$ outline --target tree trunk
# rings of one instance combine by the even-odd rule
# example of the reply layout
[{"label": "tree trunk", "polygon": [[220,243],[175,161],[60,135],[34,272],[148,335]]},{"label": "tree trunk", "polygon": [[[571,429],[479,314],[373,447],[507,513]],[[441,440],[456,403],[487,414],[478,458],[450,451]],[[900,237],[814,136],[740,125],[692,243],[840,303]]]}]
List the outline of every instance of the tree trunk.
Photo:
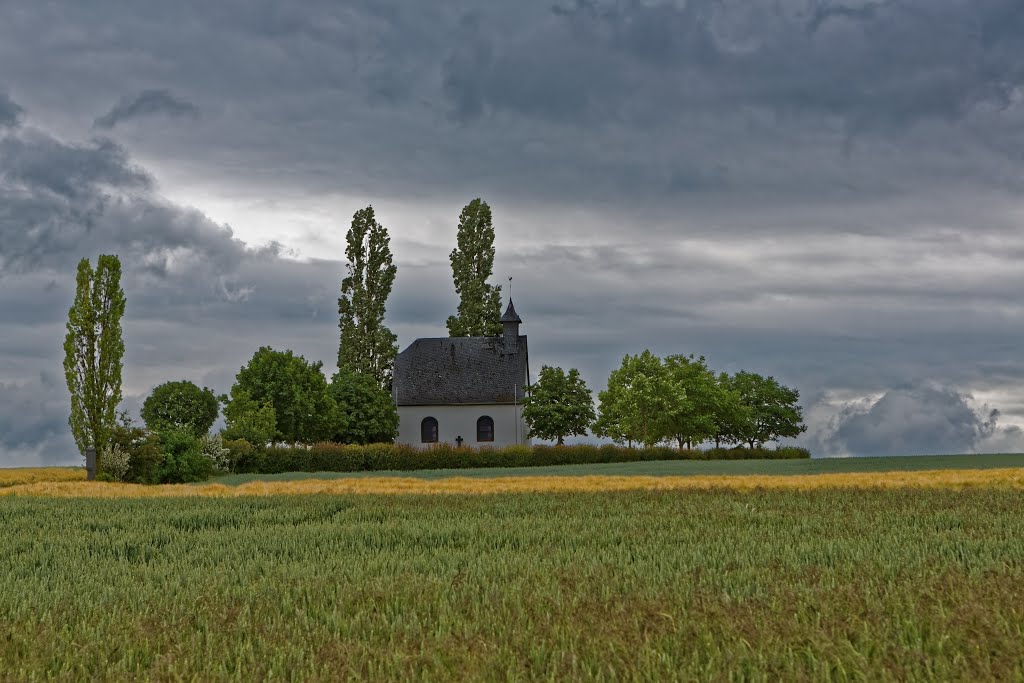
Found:
[{"label": "tree trunk", "polygon": [[678,450],[682,452],[684,445],[685,441],[683,438],[679,437],[678,439],[677,437],[678,445]]},{"label": "tree trunk", "polygon": [[563,446],[564,444],[564,437],[560,434],[557,439],[557,445],[559,446]]}]

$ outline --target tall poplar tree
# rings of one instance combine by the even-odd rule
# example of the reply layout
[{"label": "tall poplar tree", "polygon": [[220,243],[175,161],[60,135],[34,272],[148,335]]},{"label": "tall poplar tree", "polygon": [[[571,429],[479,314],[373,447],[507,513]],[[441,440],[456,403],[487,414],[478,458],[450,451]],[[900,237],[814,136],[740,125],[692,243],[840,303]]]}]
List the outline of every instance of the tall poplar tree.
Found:
[{"label": "tall poplar tree", "polygon": [[339,301],[340,335],[338,366],[351,372],[370,376],[382,389],[390,391],[393,366],[397,351],[397,337],[384,323],[386,303],[391,292],[397,269],[393,262],[388,232],[375,218],[372,205],[355,212],[347,237],[347,274],[342,283]]},{"label": "tall poplar tree", "polygon": [[122,360],[124,352],[121,321],[125,308],[125,297],[120,285],[121,265],[118,256],[100,254],[95,271],[86,257],[78,263],[76,296],[69,313],[65,343],[64,369],[71,398],[71,410],[69,422],[76,444],[83,455],[88,447],[94,447],[99,454],[109,444],[116,417],[115,411],[122,398]]},{"label": "tall poplar tree", "polygon": [[448,317],[447,325],[450,336],[499,336],[502,332],[501,319],[501,287],[487,284],[487,279],[492,275],[495,252],[494,243],[495,234],[492,221],[491,208],[478,197],[464,207],[460,215],[457,238],[457,247],[450,254],[455,289],[460,298],[457,315]]}]

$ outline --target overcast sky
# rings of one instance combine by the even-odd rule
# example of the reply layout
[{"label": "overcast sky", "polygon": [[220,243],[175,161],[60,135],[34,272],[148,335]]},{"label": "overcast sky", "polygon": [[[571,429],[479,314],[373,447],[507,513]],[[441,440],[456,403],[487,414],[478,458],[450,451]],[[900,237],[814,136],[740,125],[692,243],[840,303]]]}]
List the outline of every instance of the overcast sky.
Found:
[{"label": "overcast sky", "polygon": [[496,283],[512,275],[516,305],[530,339],[534,372],[544,363],[578,368],[596,391],[627,352],[704,354],[714,369],[760,371],[800,390],[810,431],[800,441],[822,456],[1024,450],[1024,4],[1017,0],[559,0],[544,2],[265,0],[155,3],[0,0],[0,465],[79,464],[66,422],[70,404],[60,361],[77,259],[119,253],[125,270],[125,406],[135,411],[155,384],[184,378],[226,393],[235,374],[261,344],[293,349],[334,369],[345,232],[354,211],[371,203],[390,232],[399,272],[387,314],[403,348],[418,336],[442,336],[456,302],[448,260],[461,207],[478,195],[492,204],[497,234]]}]

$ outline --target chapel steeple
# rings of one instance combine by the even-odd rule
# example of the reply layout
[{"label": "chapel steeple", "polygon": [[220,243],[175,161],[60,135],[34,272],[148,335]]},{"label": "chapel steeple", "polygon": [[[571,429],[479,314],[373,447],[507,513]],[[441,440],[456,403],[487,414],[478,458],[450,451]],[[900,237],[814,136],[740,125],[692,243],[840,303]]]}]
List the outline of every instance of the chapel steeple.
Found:
[{"label": "chapel steeple", "polygon": [[518,349],[519,331],[519,327],[522,322],[514,307],[512,300],[510,298],[508,306],[504,314],[501,318],[501,322],[503,329],[504,346],[507,354],[514,352]]}]

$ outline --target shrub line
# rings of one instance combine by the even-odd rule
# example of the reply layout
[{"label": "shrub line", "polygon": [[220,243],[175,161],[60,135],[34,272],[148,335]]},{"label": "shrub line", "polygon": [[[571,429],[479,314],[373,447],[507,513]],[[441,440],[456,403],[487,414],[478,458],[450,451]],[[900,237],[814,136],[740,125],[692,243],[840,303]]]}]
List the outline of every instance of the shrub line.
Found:
[{"label": "shrub line", "polygon": [[536,446],[513,446],[501,448],[471,448],[440,444],[423,449],[401,444],[350,445],[331,443],[322,443],[307,447],[275,447],[257,450],[245,442],[224,441],[225,448],[233,450],[234,472],[249,474],[275,474],[287,472],[342,472],[520,467],[681,460],[803,459],[810,457],[810,452],[804,448],[784,447],[776,449],[754,448],[678,450],[670,447],[628,448],[612,445]]}]

